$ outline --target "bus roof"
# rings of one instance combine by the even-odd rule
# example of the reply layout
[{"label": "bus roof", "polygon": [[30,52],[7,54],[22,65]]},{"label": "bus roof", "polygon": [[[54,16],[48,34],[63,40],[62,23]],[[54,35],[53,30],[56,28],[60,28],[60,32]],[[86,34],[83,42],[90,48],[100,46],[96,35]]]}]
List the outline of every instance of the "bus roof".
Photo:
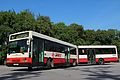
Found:
[{"label": "bus roof", "polygon": [[116,46],[114,45],[80,45],[82,46],[78,46],[78,48],[116,48]]},{"label": "bus roof", "polygon": [[68,46],[77,48],[77,46],[64,41],[51,37],[43,34],[32,31],[31,31],[34,36],[39,37],[43,39],[49,40],[54,42],[62,44]]},{"label": "bus roof", "polygon": [[[10,34],[10,36],[13,35],[15,35],[28,32],[34,36],[44,39],[58,43],[68,46],[77,48],[77,46],[64,41],[51,37],[37,32],[31,31],[21,31],[23,32],[19,32],[12,34]],[[12,39],[11,41],[13,41]]]}]

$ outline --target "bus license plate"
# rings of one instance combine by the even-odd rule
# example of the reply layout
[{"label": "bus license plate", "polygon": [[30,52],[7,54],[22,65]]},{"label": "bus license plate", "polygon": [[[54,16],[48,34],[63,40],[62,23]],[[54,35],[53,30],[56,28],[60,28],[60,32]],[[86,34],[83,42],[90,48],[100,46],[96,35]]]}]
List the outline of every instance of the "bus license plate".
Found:
[{"label": "bus license plate", "polygon": [[12,65],[18,66],[20,64],[14,64]]}]

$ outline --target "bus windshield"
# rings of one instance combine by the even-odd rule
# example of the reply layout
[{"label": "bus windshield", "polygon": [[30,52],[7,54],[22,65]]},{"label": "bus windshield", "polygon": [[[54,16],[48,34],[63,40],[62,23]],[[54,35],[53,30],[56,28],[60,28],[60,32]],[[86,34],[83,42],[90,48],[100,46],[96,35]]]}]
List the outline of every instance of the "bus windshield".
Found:
[{"label": "bus windshield", "polygon": [[25,40],[20,40],[14,41],[9,43],[9,54],[14,53],[19,53],[28,52],[28,50],[27,39]]}]

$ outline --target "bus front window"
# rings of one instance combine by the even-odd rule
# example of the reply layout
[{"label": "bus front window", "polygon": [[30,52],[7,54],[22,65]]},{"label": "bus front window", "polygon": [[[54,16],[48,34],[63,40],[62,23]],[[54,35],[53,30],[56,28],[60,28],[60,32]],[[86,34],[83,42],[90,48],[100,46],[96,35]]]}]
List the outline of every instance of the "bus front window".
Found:
[{"label": "bus front window", "polygon": [[9,54],[14,53],[19,53],[28,52],[28,49],[27,40],[20,40],[16,41],[10,42],[9,46],[10,44],[9,49]]}]

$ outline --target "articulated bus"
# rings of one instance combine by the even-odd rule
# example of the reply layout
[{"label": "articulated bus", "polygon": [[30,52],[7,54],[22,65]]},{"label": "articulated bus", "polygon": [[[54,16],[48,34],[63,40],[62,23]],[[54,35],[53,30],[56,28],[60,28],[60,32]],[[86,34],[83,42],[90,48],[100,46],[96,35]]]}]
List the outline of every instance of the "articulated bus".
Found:
[{"label": "articulated bus", "polygon": [[118,61],[118,57],[117,48],[115,45],[87,45],[89,46],[85,45],[87,46],[78,46],[78,56],[79,54],[78,59],[78,63],[85,63],[94,64],[98,63],[99,64],[104,64],[106,62],[114,62]]},{"label": "articulated bus", "polygon": [[20,32],[12,34],[9,37],[9,50],[7,56],[6,65],[10,67],[28,67],[28,69],[32,69],[32,67],[45,66],[49,67],[50,68],[55,67],[53,66],[62,64],[67,65],[71,65],[69,64],[76,65],[77,63],[77,57],[76,53],[77,49],[77,46],[60,40],[44,35],[33,31],[22,31],[24,32]]}]

